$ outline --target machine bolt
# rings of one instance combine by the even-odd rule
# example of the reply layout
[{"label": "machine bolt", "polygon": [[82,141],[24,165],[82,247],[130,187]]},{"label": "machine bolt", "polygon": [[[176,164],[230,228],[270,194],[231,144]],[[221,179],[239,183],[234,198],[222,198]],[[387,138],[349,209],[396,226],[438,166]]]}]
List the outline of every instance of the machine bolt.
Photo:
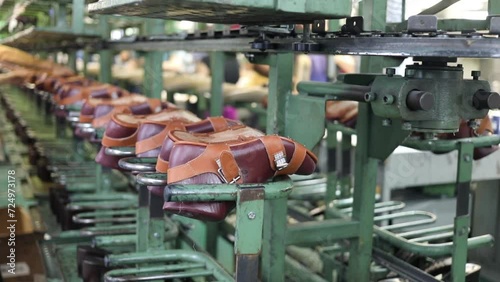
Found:
[{"label": "machine bolt", "polygon": [[383,119],[382,121],[382,125],[386,127],[391,126],[392,122],[391,119]]},{"label": "machine bolt", "polygon": [[472,158],[471,160],[471,155],[469,154],[465,154],[464,157],[464,161],[467,162],[471,162]]},{"label": "machine bolt", "polygon": [[156,232],[154,233],[153,234],[154,238],[159,238],[160,236],[160,234]]},{"label": "machine bolt", "polygon": [[383,98],[383,103],[387,105],[393,104],[395,99],[393,95],[385,95]]},{"label": "machine bolt", "polygon": [[413,69],[406,69],[405,72],[405,77],[412,78],[415,74],[415,70]]},{"label": "machine bolt", "polygon": [[364,98],[366,102],[370,102],[376,100],[377,95],[375,94],[377,93],[368,92],[366,93],[365,94]]},{"label": "machine bolt", "polygon": [[473,78],[473,80],[478,80],[481,75],[481,72],[476,70],[477,71],[471,71],[471,75]]},{"label": "machine bolt", "polygon": [[411,130],[412,128],[412,127],[411,123],[407,122],[404,122],[402,125],[402,129],[405,130]]},{"label": "machine bolt", "polygon": [[387,68],[386,70],[386,74],[388,77],[392,77],[394,76],[396,72],[395,68]]},{"label": "machine bolt", "polygon": [[482,90],[479,90],[474,94],[472,103],[475,108],[479,110],[490,109],[496,109],[500,108],[500,96],[499,94],[495,92],[491,92]]},{"label": "machine bolt", "polygon": [[249,212],[248,214],[248,218],[251,220],[255,219],[256,217],[256,216],[255,212]]},{"label": "machine bolt", "polygon": [[421,110],[426,111],[430,110],[434,107],[435,99],[434,101],[434,96],[429,92],[422,91],[418,90],[412,90],[407,96],[406,102],[407,106],[410,110],[415,111]]}]

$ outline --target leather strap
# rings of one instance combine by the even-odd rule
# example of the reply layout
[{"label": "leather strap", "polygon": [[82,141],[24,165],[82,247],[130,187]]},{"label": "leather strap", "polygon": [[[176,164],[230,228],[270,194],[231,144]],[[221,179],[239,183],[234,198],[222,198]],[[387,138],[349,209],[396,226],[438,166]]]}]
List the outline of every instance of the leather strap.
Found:
[{"label": "leather strap", "polygon": [[163,173],[167,173],[169,168],[169,162],[161,158],[160,154],[157,159],[156,167],[156,171]]},{"label": "leather strap", "polygon": [[[224,181],[225,179],[229,183],[242,183],[242,179],[241,179],[238,165],[231,152],[230,147],[226,144],[209,144],[206,148],[204,152],[194,159],[184,164],[169,169],[167,175],[167,183],[173,183],[206,173],[213,173],[219,176]],[[182,146],[183,145],[178,143],[177,146]]]},{"label": "leather strap", "polygon": [[306,157],[307,153],[307,149],[303,146],[300,144],[294,142],[294,146],[295,146],[293,154],[291,159],[287,167],[282,170],[277,172],[278,175],[287,175],[296,173],[297,171],[303,163]]},{"label": "leather strap", "polygon": [[269,136],[264,136],[260,138],[261,142],[264,144],[268,157],[270,163],[270,167],[276,172],[283,169],[287,167],[286,156],[286,151],[280,136],[274,135],[267,135]]},{"label": "leather strap", "polygon": [[60,105],[68,105],[73,104],[80,101],[85,99],[87,97],[83,97],[82,92],[81,92],[77,94],[63,99],[58,99],[60,100],[56,102]]},{"label": "leather strap", "polygon": [[214,133],[215,132],[217,132],[225,130],[229,127],[227,122],[226,118],[222,117],[209,117],[208,119],[212,125]]},{"label": "leather strap", "polygon": [[130,112],[128,106],[115,106],[111,111],[104,115],[93,119],[92,122],[92,126],[95,128],[104,127],[109,120],[111,120],[112,115],[118,113],[125,113]]},{"label": "leather strap", "polygon": [[136,144],[138,131],[136,130],[132,135],[122,138],[112,138],[108,136],[105,134],[103,137],[101,142],[103,146],[110,147],[126,147],[133,146]]},{"label": "leather strap", "polygon": [[186,130],[183,122],[174,121],[166,125],[164,129],[157,134],[146,139],[135,142],[135,150],[136,154],[140,154],[162,146],[164,140],[170,131],[177,130],[181,130],[185,131]]}]

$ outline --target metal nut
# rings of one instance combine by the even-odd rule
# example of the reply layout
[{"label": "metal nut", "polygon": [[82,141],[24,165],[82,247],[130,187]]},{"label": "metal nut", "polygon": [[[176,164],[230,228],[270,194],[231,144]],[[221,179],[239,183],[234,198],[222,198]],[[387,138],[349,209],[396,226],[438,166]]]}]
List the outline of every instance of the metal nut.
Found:
[{"label": "metal nut", "polygon": [[375,94],[377,93],[368,92],[366,93],[365,94],[364,98],[366,102],[370,102],[376,100],[377,95]]},{"label": "metal nut", "polygon": [[393,95],[385,95],[383,98],[383,103],[387,105],[393,104],[395,99]]},{"label": "metal nut", "polygon": [[252,220],[256,218],[256,216],[255,212],[249,212],[248,215],[247,215],[250,220]]}]

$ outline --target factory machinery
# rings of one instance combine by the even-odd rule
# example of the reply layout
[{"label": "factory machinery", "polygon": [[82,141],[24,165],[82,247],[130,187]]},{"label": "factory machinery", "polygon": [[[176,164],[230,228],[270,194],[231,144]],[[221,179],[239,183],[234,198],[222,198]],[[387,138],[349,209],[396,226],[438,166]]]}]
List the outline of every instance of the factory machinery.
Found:
[{"label": "factory machinery", "polygon": [[[204,183],[171,183],[181,172],[171,169],[167,174],[158,170],[157,157],[140,156],[133,144],[100,147],[106,129],[81,118],[81,107],[54,102],[54,94],[31,83],[22,88],[2,87],[2,110],[7,116],[1,120],[4,135],[13,129],[28,147],[39,178],[54,181],[47,199],[40,199],[43,218],[51,227],[39,242],[48,281],[307,281],[482,281],[499,281],[494,257],[482,267],[467,255],[473,250],[480,255],[494,247],[494,236],[471,231],[471,175],[476,150],[500,144],[500,136],[475,134],[479,122],[490,110],[500,108],[500,95],[492,91],[489,82],[482,79],[479,71],[474,71],[465,80],[463,66],[457,63],[457,58],[497,58],[500,53],[500,2],[489,0],[489,18],[482,21],[456,20],[439,20],[433,15],[458,1],[443,1],[400,24],[385,25],[387,3],[383,1],[361,1],[359,16],[351,17],[352,2],[347,0],[261,0],[257,1],[177,0],[100,0],[87,3],[88,14],[100,18],[98,32],[79,37],[92,40],[77,40],[63,47],[71,54],[81,48],[101,54],[101,82],[109,82],[111,50],[138,50],[146,53],[146,68],[152,71],[145,78],[145,94],[158,99],[162,89],[158,59],[162,51],[178,50],[211,52],[212,74],[210,113],[213,117],[221,115],[223,102],[222,79],[225,52],[244,52],[250,62],[269,65],[270,69],[265,133],[285,136],[309,149],[299,151],[307,159],[310,150],[316,152],[327,131],[328,147],[337,149],[338,156],[326,174],[298,177],[285,166],[298,161],[287,161],[277,152],[271,166],[287,172],[260,183],[241,183],[239,174],[232,175],[218,162],[222,184]],[[434,214],[423,211],[402,211],[405,203],[377,201],[376,188],[378,166],[400,145],[437,153],[458,152],[456,191],[457,204],[453,225],[427,227],[437,219]],[[362,55],[361,73],[341,75],[335,83],[298,82],[298,95],[291,95],[294,53]],[[188,214],[164,213],[165,205],[198,203],[235,206],[235,212],[221,218],[190,218]],[[192,34],[162,34],[162,19],[241,25],[238,29],[196,32]],[[117,40],[107,38],[111,17],[146,17],[144,36]],[[356,129],[326,119],[325,104],[331,101],[359,101]],[[95,163],[94,155],[100,153],[119,158],[120,172]],[[348,154],[354,134],[357,140],[351,182]],[[472,133],[468,138],[448,138],[460,129],[463,120]],[[408,56],[416,62],[405,67],[404,75],[397,75],[395,69]],[[35,46],[13,39],[8,44],[22,44],[33,50]],[[26,148],[17,144],[10,156]],[[345,18],[346,24],[335,27],[336,20]],[[73,0],[75,7],[82,7],[83,1]],[[298,32],[295,25],[303,25],[303,32]],[[69,34],[77,37],[74,27]]]}]

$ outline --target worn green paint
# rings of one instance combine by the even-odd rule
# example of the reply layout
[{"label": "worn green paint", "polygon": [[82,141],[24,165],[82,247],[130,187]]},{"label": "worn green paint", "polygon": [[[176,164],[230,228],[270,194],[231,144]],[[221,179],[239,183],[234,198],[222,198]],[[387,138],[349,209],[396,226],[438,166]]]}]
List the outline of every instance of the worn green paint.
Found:
[{"label": "worn green paint", "polygon": [[223,88],[225,68],[225,64],[226,56],[223,52],[215,51],[210,54],[210,62],[211,84],[210,109],[210,116],[221,116],[223,112],[223,105],[224,101],[223,92]]},{"label": "worn green paint", "polygon": [[370,276],[370,269],[372,244],[375,192],[378,162],[369,155],[370,137],[373,128],[371,119],[373,116],[369,105],[360,103],[356,130],[358,131],[357,141],[354,176],[356,180],[354,186],[352,219],[359,222],[362,227],[359,233],[359,237],[351,240],[348,274],[348,281],[368,281]]},{"label": "worn green paint", "polygon": [[[235,235],[236,238],[234,251],[236,255],[244,255],[259,254],[261,250],[262,240],[262,232],[264,217],[264,188],[252,188],[250,189],[241,189],[238,191],[236,228]],[[253,198],[252,195],[256,195]]]}]

